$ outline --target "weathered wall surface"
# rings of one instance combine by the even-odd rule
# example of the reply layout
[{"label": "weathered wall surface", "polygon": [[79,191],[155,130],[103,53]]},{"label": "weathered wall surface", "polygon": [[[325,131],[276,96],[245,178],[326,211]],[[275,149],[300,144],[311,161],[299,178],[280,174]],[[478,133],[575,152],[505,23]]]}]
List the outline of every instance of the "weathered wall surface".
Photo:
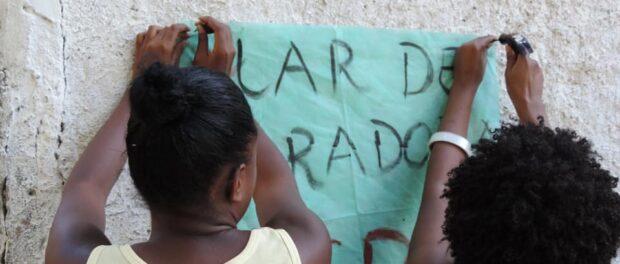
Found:
[{"label": "weathered wall surface", "polygon": [[[245,1],[143,0],[116,0],[106,1],[84,0],[0,0],[0,173],[2,214],[0,218],[0,250],[3,263],[42,263],[48,230],[60,196],[62,186],[79,154],[114,106],[128,83],[134,36],[151,24],[167,24],[207,14],[226,20],[292,23],[350,25],[402,28],[477,34],[496,34],[515,31],[525,33],[534,44],[535,54],[544,68],[549,117],[553,125],[573,128],[594,142],[595,147],[604,158],[603,166],[620,177],[620,38],[620,6],[616,0],[474,1],[396,0],[355,1],[351,0],[281,1],[249,0]],[[108,233],[115,243],[128,243],[146,238],[148,234],[148,216],[125,171],[108,201]],[[506,94],[502,92],[502,114],[507,120],[513,111]],[[503,67],[504,59],[499,55],[498,63]]]},{"label": "weathered wall surface", "polygon": [[57,138],[60,133],[60,126],[64,102],[64,76],[63,47],[60,2],[39,0],[30,2],[18,1],[0,1],[0,68],[2,72],[0,87],[0,177],[2,184],[2,200],[3,218],[0,222],[0,249],[4,249],[3,260],[7,263],[37,263],[41,261],[52,214],[56,207],[62,185],[62,174],[58,170],[58,164],[55,154],[58,150]]}]

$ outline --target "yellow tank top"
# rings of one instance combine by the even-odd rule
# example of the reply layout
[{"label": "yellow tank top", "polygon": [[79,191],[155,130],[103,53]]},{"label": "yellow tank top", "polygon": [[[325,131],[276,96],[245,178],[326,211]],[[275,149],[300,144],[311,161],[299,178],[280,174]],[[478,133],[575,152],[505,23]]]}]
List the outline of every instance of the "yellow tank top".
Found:
[{"label": "yellow tank top", "polygon": [[[286,231],[282,229],[275,229],[265,227],[252,230],[247,244],[240,254],[227,262],[227,264],[256,263],[293,264],[301,264],[299,254],[293,241]],[[111,245],[107,246],[97,246],[91,253],[86,264],[146,264],[132,249],[130,245]]]}]

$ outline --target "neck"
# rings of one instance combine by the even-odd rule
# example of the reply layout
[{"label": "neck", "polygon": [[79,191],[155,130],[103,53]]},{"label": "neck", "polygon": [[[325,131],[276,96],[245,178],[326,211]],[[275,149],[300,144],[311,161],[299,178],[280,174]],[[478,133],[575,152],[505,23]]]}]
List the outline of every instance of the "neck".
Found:
[{"label": "neck", "polygon": [[180,210],[173,213],[169,212],[164,212],[156,210],[151,210],[151,235],[149,241],[159,241],[157,240],[168,241],[174,238],[182,238],[186,239],[195,238],[203,238],[221,233],[227,231],[236,230],[236,226],[238,219],[231,213],[218,213],[214,212],[211,214],[205,213],[204,210]]}]

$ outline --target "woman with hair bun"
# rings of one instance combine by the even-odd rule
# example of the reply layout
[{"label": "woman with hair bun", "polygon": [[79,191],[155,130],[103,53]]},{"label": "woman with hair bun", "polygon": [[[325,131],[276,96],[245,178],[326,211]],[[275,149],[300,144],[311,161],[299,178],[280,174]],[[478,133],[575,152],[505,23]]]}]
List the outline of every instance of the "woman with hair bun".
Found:
[{"label": "woman with hair bun", "polygon": [[[133,82],[118,106],[90,143],[75,166],[67,182],[50,234],[46,254],[46,263],[132,264],[149,263],[330,263],[331,243],[325,225],[303,202],[288,164],[266,134],[254,120],[251,109],[240,89],[229,78],[234,52],[230,32],[227,26],[210,17],[200,17],[200,41],[193,67],[177,68],[179,56],[184,47],[188,28],[182,24],[162,28],[151,26],[148,31],[137,35]],[[151,233],[148,241],[132,245],[112,245],[105,234],[105,201],[127,158],[132,180],[151,212]],[[253,197],[262,228],[249,231],[239,230],[235,227],[246,211]],[[208,51],[204,26],[214,31],[215,39],[214,50]]]}]

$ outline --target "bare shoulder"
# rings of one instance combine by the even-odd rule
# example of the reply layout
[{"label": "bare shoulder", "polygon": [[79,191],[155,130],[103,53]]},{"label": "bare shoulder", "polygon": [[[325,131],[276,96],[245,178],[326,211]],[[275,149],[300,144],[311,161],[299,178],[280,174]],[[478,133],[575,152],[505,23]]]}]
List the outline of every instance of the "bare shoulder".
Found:
[{"label": "bare shoulder", "polygon": [[272,223],[267,223],[269,227],[284,229],[289,235],[293,241],[303,263],[330,263],[331,259],[331,240],[326,227],[322,220],[308,209],[307,213],[302,214],[285,218],[280,218]]}]

